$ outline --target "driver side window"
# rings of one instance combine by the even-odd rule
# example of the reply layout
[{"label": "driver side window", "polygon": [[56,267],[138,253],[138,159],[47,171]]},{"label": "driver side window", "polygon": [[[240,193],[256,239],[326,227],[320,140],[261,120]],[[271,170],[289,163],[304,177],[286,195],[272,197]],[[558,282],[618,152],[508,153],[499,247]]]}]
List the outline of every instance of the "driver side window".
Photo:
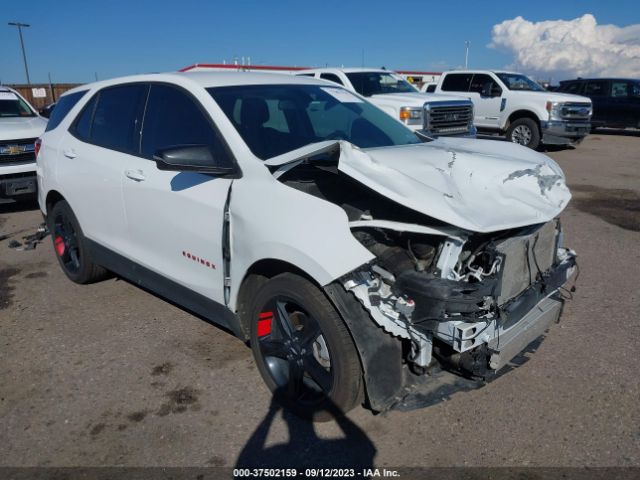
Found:
[{"label": "driver side window", "polygon": [[208,145],[217,165],[231,165],[232,163],[224,146],[213,126],[202,110],[191,97],[178,88],[172,86],[160,84],[152,84],[149,94],[144,119],[141,142],[141,155],[150,159],[160,150],[170,147],[189,145]]}]

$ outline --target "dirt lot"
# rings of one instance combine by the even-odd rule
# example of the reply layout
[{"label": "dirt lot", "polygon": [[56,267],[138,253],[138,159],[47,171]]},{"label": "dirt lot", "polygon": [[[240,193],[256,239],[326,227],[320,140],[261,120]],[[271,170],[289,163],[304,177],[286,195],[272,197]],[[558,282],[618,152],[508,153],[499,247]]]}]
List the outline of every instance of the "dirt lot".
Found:
[{"label": "dirt lot", "polygon": [[548,153],[562,165],[575,197],[563,215],[567,244],[578,251],[581,270],[578,289],[560,321],[528,363],[479,390],[454,395],[450,400],[422,410],[376,416],[359,407],[340,425],[333,423],[312,426],[270,407],[270,396],[253,363],[250,350],[233,336],[121,280],[114,279],[90,286],[78,286],[68,281],[57,265],[49,238],[32,251],[10,250],[9,241],[33,232],[42,219],[36,206],[0,206],[0,234],[17,232],[0,243],[0,465],[25,466],[113,465],[142,466],[235,466],[238,458],[267,459],[272,465],[281,454],[312,466],[346,461],[379,466],[640,466],[640,379],[638,369],[640,294],[640,136],[596,134],[575,149],[557,149]]}]

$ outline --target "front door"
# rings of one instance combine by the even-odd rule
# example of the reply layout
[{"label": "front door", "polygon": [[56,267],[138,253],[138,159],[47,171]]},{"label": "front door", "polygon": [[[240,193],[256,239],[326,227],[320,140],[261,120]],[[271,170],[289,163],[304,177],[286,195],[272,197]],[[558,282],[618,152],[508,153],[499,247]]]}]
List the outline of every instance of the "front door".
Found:
[{"label": "front door", "polygon": [[139,156],[131,159],[122,173],[122,184],[130,241],[129,251],[137,263],[219,303],[224,303],[223,286],[224,280],[222,251],[224,210],[232,180],[193,172],[160,171],[153,159],[154,154],[168,147],[191,145],[209,145],[217,161],[231,161],[207,113],[203,111],[198,101],[185,91],[175,86],[163,84],[151,84],[142,130]]},{"label": "front door", "polygon": [[500,125],[502,102],[502,89],[494,79],[490,75],[484,74],[474,74],[469,89],[469,96],[473,102],[475,115],[474,120],[476,126],[484,128],[497,129]]}]

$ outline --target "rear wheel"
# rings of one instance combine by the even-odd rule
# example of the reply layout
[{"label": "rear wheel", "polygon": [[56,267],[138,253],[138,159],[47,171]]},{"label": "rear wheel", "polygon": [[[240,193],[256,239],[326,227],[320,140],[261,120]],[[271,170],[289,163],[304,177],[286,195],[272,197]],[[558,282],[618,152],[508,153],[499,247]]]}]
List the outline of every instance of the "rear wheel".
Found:
[{"label": "rear wheel", "polygon": [[108,272],[102,267],[94,263],[89,252],[79,224],[67,201],[61,200],[54,205],[47,217],[49,230],[52,238],[55,252],[62,269],[69,279],[76,283],[83,284],[95,282],[105,278]]},{"label": "rear wheel", "polygon": [[286,273],[272,278],[256,293],[250,309],[251,341],[252,350],[261,375],[278,400],[300,416],[318,421],[326,421],[348,412],[361,401],[362,373],[358,356],[350,335],[342,319],[323,293],[313,284],[302,276]]},{"label": "rear wheel", "polygon": [[536,121],[530,118],[520,118],[511,123],[506,134],[508,140],[515,143],[525,146],[532,149],[537,149],[540,144],[540,130]]}]

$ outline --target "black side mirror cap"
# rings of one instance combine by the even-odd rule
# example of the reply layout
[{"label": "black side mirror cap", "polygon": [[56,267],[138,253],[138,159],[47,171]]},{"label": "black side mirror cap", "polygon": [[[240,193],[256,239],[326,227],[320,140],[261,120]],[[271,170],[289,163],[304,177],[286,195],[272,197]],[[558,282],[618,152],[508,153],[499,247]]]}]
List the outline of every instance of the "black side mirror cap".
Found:
[{"label": "black side mirror cap", "polygon": [[203,173],[218,175],[227,175],[235,172],[235,168],[230,166],[223,166],[217,165],[210,146],[208,145],[181,145],[166,148],[158,151],[154,154],[153,158],[159,170],[172,171],[193,171]]}]

